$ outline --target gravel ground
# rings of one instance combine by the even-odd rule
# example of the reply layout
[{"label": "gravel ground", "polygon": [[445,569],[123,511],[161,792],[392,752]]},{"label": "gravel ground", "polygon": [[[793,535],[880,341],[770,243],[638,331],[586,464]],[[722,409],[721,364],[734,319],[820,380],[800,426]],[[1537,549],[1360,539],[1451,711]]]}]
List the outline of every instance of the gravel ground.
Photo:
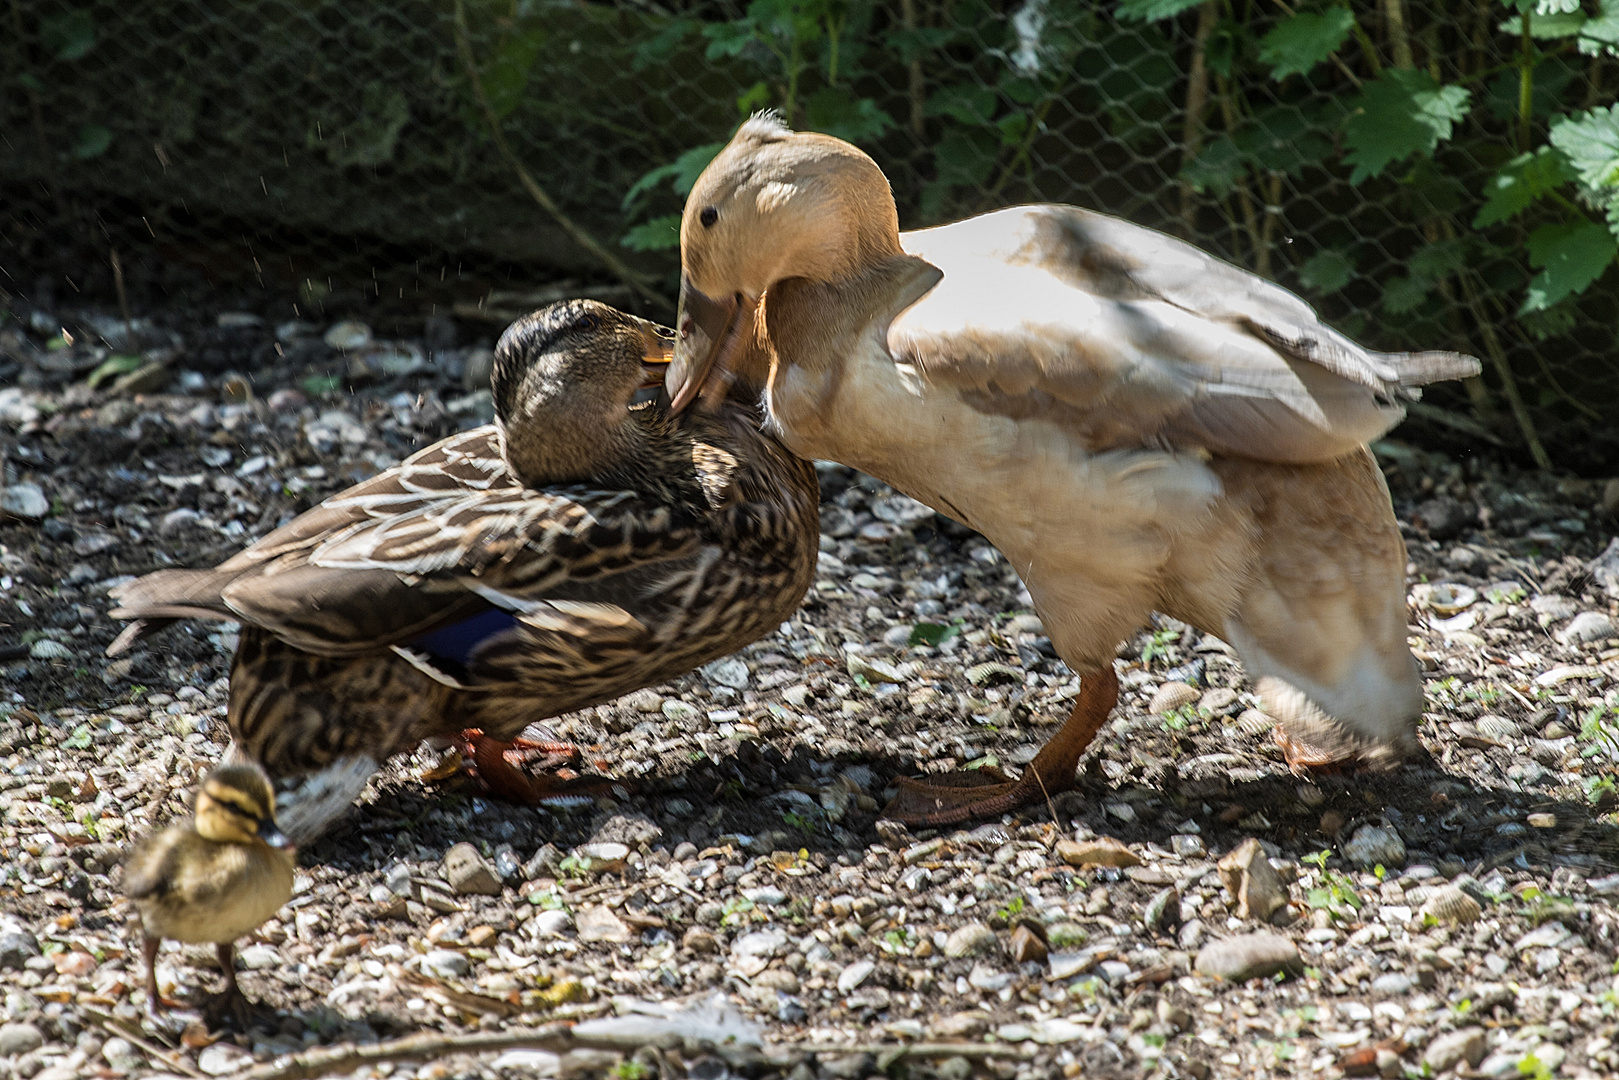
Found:
[{"label": "gravel ground", "polygon": [[[1121,703],[1072,792],[1000,822],[911,834],[877,818],[893,776],[974,762],[1025,763],[1065,715],[1078,683],[1053,655],[1012,569],[981,539],[849,470],[825,466],[821,573],[803,610],[773,637],[685,679],[553,722],[627,783],[624,802],[558,813],[486,802],[467,779],[432,780],[433,754],[392,762],[337,833],[302,851],[294,900],[240,950],[244,990],[279,1011],[265,1026],[209,1044],[193,1030],[180,1045],[139,1023],[141,969],[118,864],[127,841],[183,812],[196,779],[222,754],[231,629],[189,623],[110,663],[107,589],[131,573],[215,561],[339,488],[490,412],[483,379],[494,326],[419,320],[389,340],[360,324],[300,324],[177,305],[145,312],[137,336],[107,311],[17,309],[0,327],[0,978],[0,1079],[228,1074],[316,1044],[382,1041],[415,1032],[470,1033],[626,1012],[632,1002],[725,997],[774,1058],[730,1061],[696,1051],[467,1054],[363,1068],[357,1077],[638,1076],[941,1077],[1381,1075],[1610,1076],[1619,1070],[1614,789],[1619,732],[1619,546],[1606,555],[1614,490],[1432,455],[1394,441],[1378,447],[1411,547],[1412,640],[1427,674],[1422,757],[1379,776],[1291,776],[1228,646],[1166,619],[1120,649]],[[211,949],[169,945],[159,961],[164,990],[194,1001],[217,982]],[[900,1058],[882,1049],[924,1041],[969,1044],[967,1052]]]}]

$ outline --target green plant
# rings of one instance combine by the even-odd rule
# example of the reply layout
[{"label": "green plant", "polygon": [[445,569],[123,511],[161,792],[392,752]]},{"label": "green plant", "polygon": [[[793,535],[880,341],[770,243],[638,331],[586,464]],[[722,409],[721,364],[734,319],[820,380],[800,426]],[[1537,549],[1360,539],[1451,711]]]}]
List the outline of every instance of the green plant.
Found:
[{"label": "green plant", "polygon": [[784,823],[800,832],[806,840],[813,838],[817,830],[815,821],[796,812],[790,810],[784,812],[782,816]]},{"label": "green plant", "polygon": [[1339,872],[1327,869],[1326,864],[1331,855],[1330,851],[1324,850],[1310,855],[1302,856],[1301,861],[1317,866],[1318,886],[1307,891],[1306,902],[1310,908],[1327,911],[1331,919],[1347,921],[1358,913],[1364,902],[1347,876]]},{"label": "green plant", "polygon": [[723,906],[721,924],[728,927],[745,925],[754,919],[755,906],[753,902],[745,897],[739,895],[728,899]]},{"label": "green plant", "polygon": [[1171,646],[1180,639],[1181,631],[1170,629],[1162,629],[1153,632],[1141,651],[1141,662],[1144,667],[1149,666],[1155,658],[1167,655]]},{"label": "green plant", "polygon": [[997,911],[996,915],[1006,923],[1010,923],[1023,913],[1026,905],[1025,899],[1021,896],[1015,896]]},{"label": "green plant", "polygon": [[609,1070],[609,1074],[617,1080],[646,1080],[653,1075],[651,1071],[644,1063],[631,1059],[627,1059],[619,1062]]}]

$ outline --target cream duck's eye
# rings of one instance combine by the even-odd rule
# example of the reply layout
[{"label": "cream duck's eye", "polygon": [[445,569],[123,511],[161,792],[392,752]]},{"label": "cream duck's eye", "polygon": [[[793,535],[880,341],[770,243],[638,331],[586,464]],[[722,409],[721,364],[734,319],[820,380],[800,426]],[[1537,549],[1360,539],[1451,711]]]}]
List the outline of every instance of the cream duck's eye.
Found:
[{"label": "cream duck's eye", "polygon": [[711,206],[703,208],[700,212],[699,217],[700,224],[706,228],[713,226],[719,217],[717,208]]}]

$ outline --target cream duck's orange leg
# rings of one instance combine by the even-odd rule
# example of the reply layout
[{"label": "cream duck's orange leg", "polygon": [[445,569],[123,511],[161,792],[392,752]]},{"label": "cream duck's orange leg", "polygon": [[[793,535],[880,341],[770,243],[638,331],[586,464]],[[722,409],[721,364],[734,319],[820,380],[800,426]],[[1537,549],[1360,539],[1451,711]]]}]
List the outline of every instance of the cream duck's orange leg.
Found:
[{"label": "cream duck's orange leg", "polygon": [[1007,781],[997,773],[979,770],[946,774],[924,782],[902,777],[898,782],[898,793],[884,811],[884,815],[913,826],[941,825],[1004,813],[1072,787],[1080,758],[1107,719],[1117,700],[1118,682],[1111,665],[1082,676],[1080,695],[1069,717],[1057,734],[1045,745],[1017,781]]},{"label": "cream duck's orange leg", "polygon": [[509,741],[496,740],[477,729],[467,729],[460,734],[459,741],[469,771],[492,795],[513,803],[529,805],[587,802],[611,792],[615,782],[600,776],[576,773],[570,766],[579,763],[582,755],[578,747],[571,743],[517,739]]}]

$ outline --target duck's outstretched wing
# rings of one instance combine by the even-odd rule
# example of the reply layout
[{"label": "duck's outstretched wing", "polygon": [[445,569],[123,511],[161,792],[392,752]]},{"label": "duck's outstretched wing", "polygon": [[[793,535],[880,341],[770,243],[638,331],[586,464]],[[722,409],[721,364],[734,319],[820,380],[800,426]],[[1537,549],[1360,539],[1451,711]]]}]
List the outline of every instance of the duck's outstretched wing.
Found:
[{"label": "duck's outstretched wing", "polygon": [[1380,353],[1363,348],[1330,327],[1297,295],[1176,239],[1120,219],[1066,206],[1024,206],[901,236],[906,251],[942,269],[942,282],[892,323],[888,337],[890,352],[932,383],[953,387],[975,408],[1019,418],[1043,418],[1077,430],[1099,447],[1160,443],[1261,460],[1300,463],[1331,460],[1384,433],[1405,415],[1399,401],[1426,383],[1478,374],[1478,360],[1450,352]]},{"label": "duck's outstretched wing", "polygon": [[324,656],[356,656],[460,626],[439,644],[462,662],[479,637],[497,633],[515,619],[549,624],[561,619],[585,633],[594,622],[622,623],[625,613],[599,610],[631,599],[622,586],[624,578],[695,555],[704,539],[700,520],[633,492],[573,487],[538,492],[520,487],[504,468],[492,429],[480,429],[430,448],[382,474],[332,497],[212,570],[163,570],[119,587],[114,615],[143,621],[128,628],[108,650],[121,650],[167,619],[205,617],[238,621],[261,628],[301,650]]}]

